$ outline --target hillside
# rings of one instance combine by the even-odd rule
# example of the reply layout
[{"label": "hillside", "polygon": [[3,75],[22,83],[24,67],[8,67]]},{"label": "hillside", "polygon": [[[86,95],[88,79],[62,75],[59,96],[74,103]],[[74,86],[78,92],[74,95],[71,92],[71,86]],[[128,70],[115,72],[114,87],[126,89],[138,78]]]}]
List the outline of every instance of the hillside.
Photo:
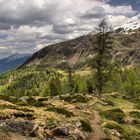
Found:
[{"label": "hillside", "polygon": [[[80,67],[84,66],[85,61],[94,53],[94,45],[96,45],[96,35],[94,34],[88,34],[75,39],[59,43],[52,45],[47,46],[44,48],[33,54],[33,56],[26,61],[22,66],[26,66],[39,65],[55,67],[64,67],[66,63],[72,64],[76,67]],[[127,65],[135,65],[140,59],[140,33],[140,29],[130,30],[126,35],[123,30],[125,29],[119,28],[114,32],[113,36],[113,40],[114,44],[113,45],[113,49],[111,53],[114,60],[116,60],[120,62],[122,66]]]},{"label": "hillside", "polygon": [[31,57],[31,54],[17,54],[19,53],[15,54],[11,56],[1,59],[0,60],[0,73],[2,73],[10,70],[16,68],[22,64],[30,57]]}]

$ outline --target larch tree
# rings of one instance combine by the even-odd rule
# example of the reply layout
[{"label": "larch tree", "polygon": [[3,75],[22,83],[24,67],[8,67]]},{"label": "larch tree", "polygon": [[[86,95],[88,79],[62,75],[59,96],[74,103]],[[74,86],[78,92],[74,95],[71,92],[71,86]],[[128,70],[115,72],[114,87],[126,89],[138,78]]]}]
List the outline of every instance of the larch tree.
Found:
[{"label": "larch tree", "polygon": [[101,97],[101,96],[103,92],[103,88],[110,74],[112,66],[111,68],[111,64],[112,62],[110,50],[112,49],[112,36],[111,38],[112,30],[110,26],[109,28],[109,25],[105,19],[101,21],[97,28],[96,41],[95,45],[93,45],[94,53],[94,57],[91,59],[90,64],[90,65],[94,72],[94,76],[96,91],[98,96]]}]

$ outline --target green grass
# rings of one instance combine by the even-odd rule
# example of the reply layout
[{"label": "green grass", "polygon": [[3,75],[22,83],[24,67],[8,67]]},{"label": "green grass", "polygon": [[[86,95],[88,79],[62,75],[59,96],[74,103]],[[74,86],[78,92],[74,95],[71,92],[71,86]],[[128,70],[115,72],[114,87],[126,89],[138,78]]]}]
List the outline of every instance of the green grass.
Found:
[{"label": "green grass", "polygon": [[129,117],[130,116],[134,118],[140,119],[140,112],[138,111],[130,111],[129,113]]},{"label": "green grass", "polygon": [[65,115],[67,117],[73,117],[75,115],[73,113],[63,108],[58,108],[51,106],[47,108],[46,111],[50,111],[59,113],[60,114]]},{"label": "green grass", "polygon": [[116,122],[108,122],[103,126],[106,128],[116,130],[121,134],[122,134],[122,137],[127,140],[138,140],[140,137],[140,130],[132,126],[126,125],[122,125]]}]

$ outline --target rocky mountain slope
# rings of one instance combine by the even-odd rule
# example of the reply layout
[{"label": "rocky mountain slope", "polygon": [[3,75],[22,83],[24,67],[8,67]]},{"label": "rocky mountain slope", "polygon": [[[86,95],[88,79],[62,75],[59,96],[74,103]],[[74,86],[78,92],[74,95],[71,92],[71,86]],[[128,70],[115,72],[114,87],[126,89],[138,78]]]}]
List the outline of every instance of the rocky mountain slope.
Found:
[{"label": "rocky mountain slope", "polygon": [[14,54],[11,56],[4,58],[0,60],[0,73],[5,72],[9,70],[13,69],[24,63],[30,56],[31,58],[31,54],[21,54],[15,53],[17,54]]},{"label": "rocky mountain slope", "polygon": [[[55,66],[60,67],[65,66],[65,62],[76,66],[83,66],[84,62],[93,54],[94,54],[94,45],[96,45],[96,38],[95,34],[89,34],[77,38],[75,39],[59,43],[52,45],[47,46],[44,48],[33,54],[33,56],[26,61],[22,66],[42,65],[54,67]],[[114,40],[113,49],[111,53],[114,60],[118,60],[121,64],[122,65],[132,65],[137,64],[137,63],[140,59],[140,28],[132,30],[129,30],[128,34],[124,33],[125,28],[119,28],[114,32],[113,36]]]}]

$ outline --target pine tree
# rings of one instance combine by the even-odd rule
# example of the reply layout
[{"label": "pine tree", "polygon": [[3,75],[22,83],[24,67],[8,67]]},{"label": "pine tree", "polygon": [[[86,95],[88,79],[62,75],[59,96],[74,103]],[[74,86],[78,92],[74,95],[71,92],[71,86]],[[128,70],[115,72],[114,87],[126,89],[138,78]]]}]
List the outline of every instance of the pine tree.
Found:
[{"label": "pine tree", "polygon": [[103,20],[102,20],[100,24],[99,24],[97,29],[98,33],[96,35],[96,39],[97,43],[96,44],[98,45],[94,45],[94,49],[95,55],[91,61],[90,60],[90,65],[94,71],[95,85],[98,96],[101,97],[102,91],[103,93],[103,88],[107,80],[111,70],[110,68],[111,64],[111,56],[110,51],[112,48],[112,42],[111,33],[111,29],[108,25],[108,24],[105,19]]},{"label": "pine tree", "polygon": [[68,67],[68,79],[70,90],[71,94],[72,93],[74,89],[74,85],[73,72],[72,66],[68,65],[67,69]]}]

